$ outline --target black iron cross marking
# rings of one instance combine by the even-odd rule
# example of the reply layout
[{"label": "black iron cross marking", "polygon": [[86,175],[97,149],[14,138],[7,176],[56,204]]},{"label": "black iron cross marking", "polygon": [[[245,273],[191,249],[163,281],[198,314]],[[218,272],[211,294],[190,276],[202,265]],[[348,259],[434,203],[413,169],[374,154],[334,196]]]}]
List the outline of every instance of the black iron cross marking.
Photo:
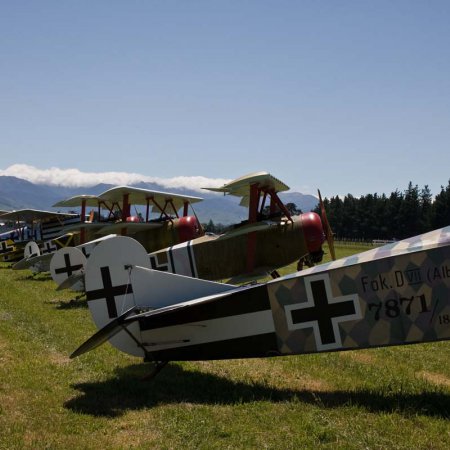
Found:
[{"label": "black iron cross marking", "polygon": [[155,255],[150,255],[151,268],[155,270],[170,272],[176,274],[185,275],[191,277],[198,278],[198,275],[195,257],[192,247],[192,241],[188,241],[171,247],[167,250],[165,255],[168,261],[164,262],[159,262],[159,257],[161,252]]},{"label": "black iron cross marking", "polygon": [[5,253],[11,251],[13,247],[9,245],[8,244],[6,241],[1,241],[1,249],[0,253]]},{"label": "black iron cross marking", "polygon": [[45,241],[45,250],[44,248],[43,253],[51,253],[57,249],[56,245],[51,241],[47,241],[46,243]]},{"label": "black iron cross marking", "polygon": [[85,292],[88,301],[93,300],[102,299],[106,299],[107,306],[109,318],[114,318],[118,316],[117,311],[115,300],[115,297],[121,295],[125,295],[133,292],[131,284],[122,285],[118,286],[112,286],[111,274],[108,266],[100,268],[102,280],[104,288]]},{"label": "black iron cross marking", "polygon": [[339,327],[340,322],[358,319],[361,317],[360,309],[357,294],[333,298],[331,291],[331,287],[328,275],[321,275],[311,277],[305,280],[305,284],[308,302],[286,306],[287,321],[289,329],[313,328],[313,329],[318,350],[327,350],[342,347],[341,338]]},{"label": "black iron cross marking", "polygon": [[67,253],[65,254],[64,255],[64,259],[65,267],[55,269],[55,273],[57,274],[61,274],[66,273],[69,278],[73,273],[74,272],[82,268],[84,264],[79,264],[71,265],[70,259],[70,255]]},{"label": "black iron cross marking", "polygon": [[168,263],[166,263],[158,264],[158,260],[156,256],[152,255],[150,257],[151,268],[154,270],[164,271],[168,271],[169,265],[168,267]]}]

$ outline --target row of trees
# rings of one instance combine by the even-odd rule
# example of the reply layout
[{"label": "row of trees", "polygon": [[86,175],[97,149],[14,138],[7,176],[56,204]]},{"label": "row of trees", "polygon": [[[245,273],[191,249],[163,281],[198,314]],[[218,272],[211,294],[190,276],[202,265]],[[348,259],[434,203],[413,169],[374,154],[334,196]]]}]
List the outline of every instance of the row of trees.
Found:
[{"label": "row of trees", "polygon": [[[427,185],[421,189],[410,182],[407,189],[402,193],[397,190],[389,195],[370,194],[356,198],[349,194],[342,199],[338,196],[328,199],[324,199],[324,204],[331,227],[336,238],[354,238],[363,240],[384,239],[402,239],[438,228],[450,225],[450,179],[447,187],[441,187],[441,191],[434,198]],[[319,208],[315,211],[319,213]]]}]

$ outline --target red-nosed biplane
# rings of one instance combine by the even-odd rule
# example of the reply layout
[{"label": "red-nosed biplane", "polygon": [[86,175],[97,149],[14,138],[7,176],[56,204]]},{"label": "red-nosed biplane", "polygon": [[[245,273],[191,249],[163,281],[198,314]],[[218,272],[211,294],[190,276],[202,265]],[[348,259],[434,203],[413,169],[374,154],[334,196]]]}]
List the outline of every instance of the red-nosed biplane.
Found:
[{"label": "red-nosed biplane", "polygon": [[154,375],[169,361],[264,357],[356,349],[427,342],[450,339],[450,226],[438,230],[314,267],[261,284],[240,287],[152,270],[146,252],[139,243],[126,237],[119,237],[113,246],[107,241],[98,245],[87,262],[86,273],[86,293],[90,310],[99,331],[78,348],[70,357],[76,357],[107,341],[120,350],[155,364]]},{"label": "red-nosed biplane", "polygon": [[[183,217],[172,221],[162,220],[166,227],[161,229],[161,235],[152,234],[153,239],[151,244],[156,251],[150,249],[150,245],[143,245],[150,254],[151,267],[158,270],[199,278],[212,280],[225,279],[255,272],[277,273],[273,270],[299,260],[299,269],[305,264],[310,266],[322,260],[322,246],[326,234],[332,251],[332,232],[325,233],[319,216],[313,212],[292,216],[277,194],[290,188],[267,172],[258,172],[237,179],[220,188],[214,188],[210,190],[240,197],[242,206],[247,206],[249,212],[247,220],[221,235],[208,235],[197,237],[199,224],[196,217]],[[123,204],[135,203],[147,205],[147,218],[150,205],[165,216],[168,207],[175,211],[183,204],[185,216],[188,202],[184,196],[161,199],[153,198],[149,204],[149,193],[141,189],[120,187],[112,189],[99,196],[113,204],[118,204],[122,200]],[[155,222],[146,221],[142,223],[127,222],[124,215],[120,223],[104,228],[109,232],[122,230],[122,234],[130,234],[143,244],[143,237],[139,234],[141,225],[155,227],[161,224],[161,217]],[[81,256],[73,249],[68,248],[60,251],[58,269],[60,273],[69,267],[69,260],[80,260]],[[72,282],[79,282],[82,275],[78,272],[65,281],[62,276],[52,276],[61,288],[71,287]],[[168,237],[167,226],[176,233],[170,244],[167,238],[165,246],[163,236]],[[65,206],[62,202],[55,206]],[[189,203],[194,202],[190,196]],[[124,195],[128,196],[126,201]]]},{"label": "red-nosed biplane", "polygon": [[[80,195],[56,203],[53,207],[81,207],[81,217],[87,217],[86,208],[93,207],[89,215],[89,219],[82,224],[74,225],[73,229],[79,229],[81,244],[76,247],[62,249],[55,253],[50,264],[50,270],[53,280],[62,288],[69,287],[74,288],[72,283],[77,282],[77,290],[82,288],[82,274],[86,259],[94,247],[104,239],[118,235],[129,235],[142,244],[148,252],[197,238],[203,234],[203,230],[194,212],[189,216],[189,208],[193,211],[192,204],[199,202],[201,198],[126,186],[113,187],[98,196]],[[132,216],[131,209],[139,206],[145,206],[143,214],[137,212]]]},{"label": "red-nosed biplane", "polygon": [[[242,198],[240,204],[248,207],[248,220],[235,226],[230,230],[220,235],[208,235],[157,251],[150,254],[151,268],[187,276],[211,280],[223,280],[244,274],[255,272],[270,272],[295,261],[299,261],[299,270],[305,264],[309,266],[321,261],[323,256],[322,245],[325,239],[325,235],[321,219],[316,213],[311,212],[292,216],[277,194],[290,189],[287,185],[266,172],[258,172],[237,179],[219,188],[209,188],[209,190]],[[330,247],[332,250],[332,234],[328,233]]]}]

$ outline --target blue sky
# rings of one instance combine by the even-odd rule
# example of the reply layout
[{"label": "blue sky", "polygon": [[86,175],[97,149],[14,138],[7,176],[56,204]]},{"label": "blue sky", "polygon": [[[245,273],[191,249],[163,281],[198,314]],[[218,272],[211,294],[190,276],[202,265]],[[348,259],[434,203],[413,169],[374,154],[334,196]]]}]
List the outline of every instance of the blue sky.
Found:
[{"label": "blue sky", "polygon": [[0,3],[0,175],[14,164],[26,164],[39,169],[77,169],[82,172],[126,172],[161,178],[199,176],[222,180],[234,178],[253,171],[268,170],[294,189],[306,193],[315,193],[318,187],[325,196],[390,192],[405,189],[410,181],[422,187],[427,183],[435,195],[450,180],[450,1],[249,1],[124,1],[19,1]]}]

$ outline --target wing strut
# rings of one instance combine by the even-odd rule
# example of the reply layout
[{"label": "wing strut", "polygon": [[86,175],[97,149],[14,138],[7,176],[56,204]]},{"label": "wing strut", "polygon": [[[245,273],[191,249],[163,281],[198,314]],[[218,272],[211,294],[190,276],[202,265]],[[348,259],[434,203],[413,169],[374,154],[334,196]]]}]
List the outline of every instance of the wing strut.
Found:
[{"label": "wing strut", "polygon": [[336,258],[334,246],[334,242],[333,233],[328,221],[326,212],[324,204],[321,195],[320,190],[318,190],[319,201],[320,205],[322,220],[324,227],[325,236],[327,240],[330,252],[331,257],[333,261],[337,259]]}]

